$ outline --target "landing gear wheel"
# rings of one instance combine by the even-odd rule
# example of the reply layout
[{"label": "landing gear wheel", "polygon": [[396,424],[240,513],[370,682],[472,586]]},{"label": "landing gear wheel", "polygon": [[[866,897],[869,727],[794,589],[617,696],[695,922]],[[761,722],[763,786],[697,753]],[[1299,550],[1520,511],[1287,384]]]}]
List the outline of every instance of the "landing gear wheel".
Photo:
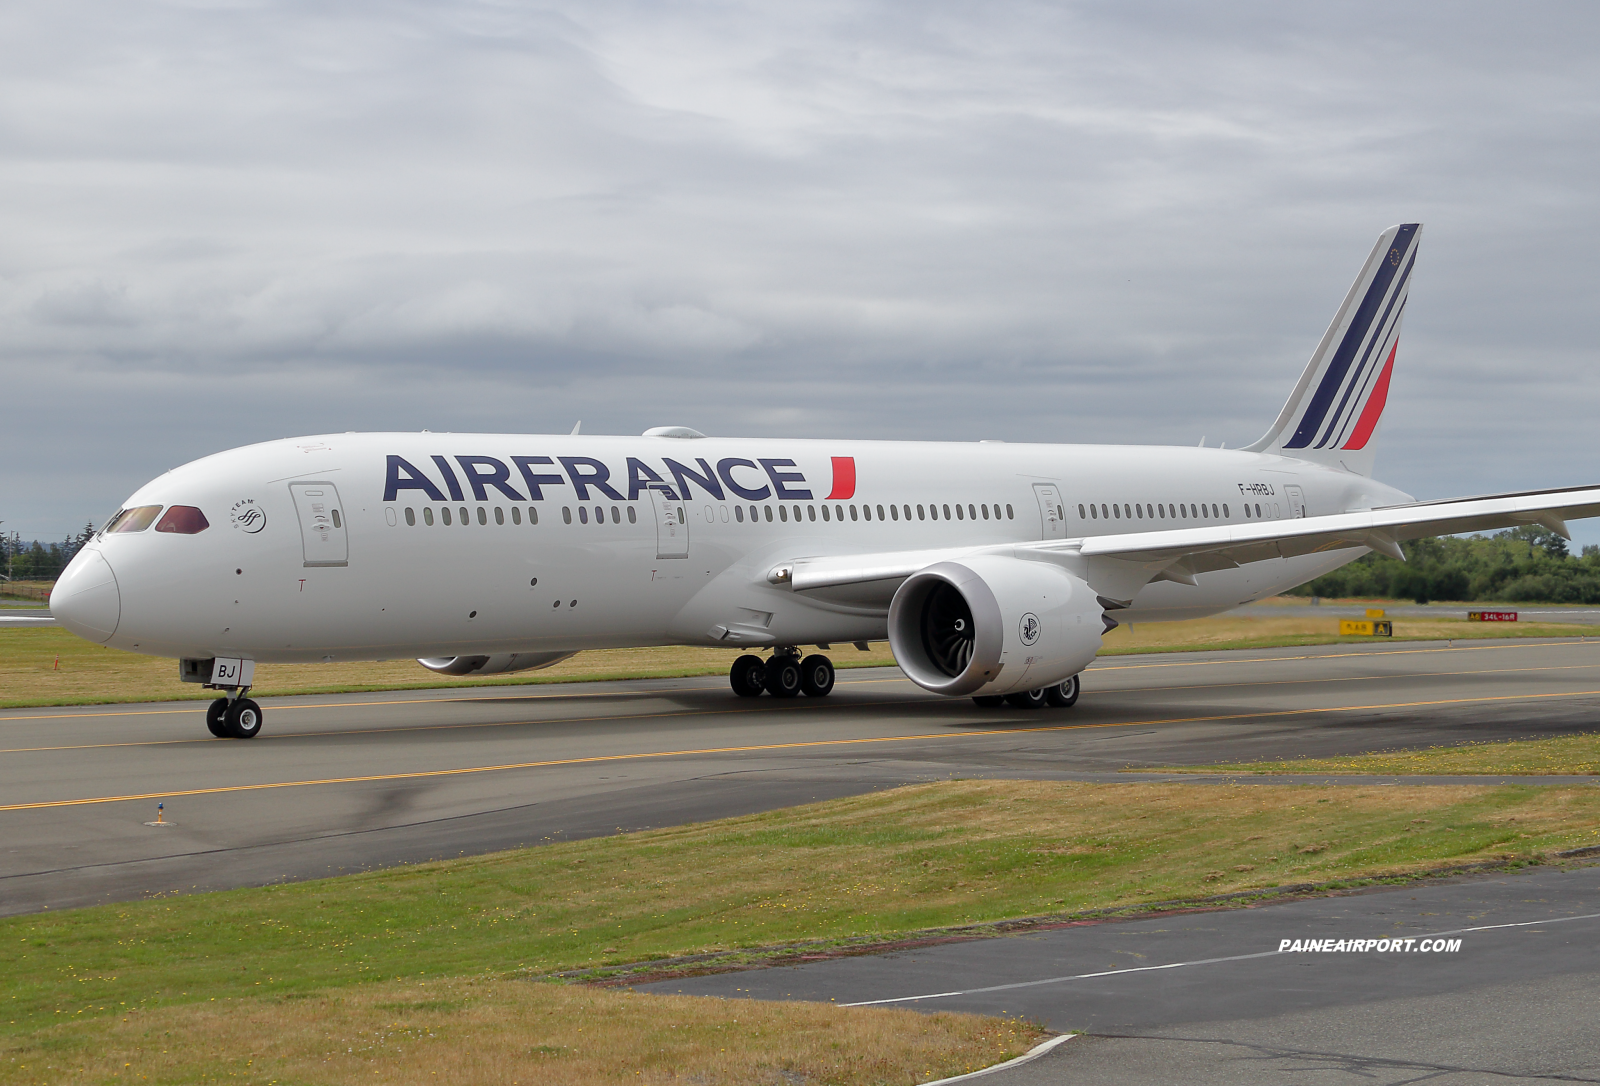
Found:
[{"label": "landing gear wheel", "polygon": [[773,696],[779,698],[794,698],[800,693],[802,684],[801,671],[798,659],[793,656],[773,656],[766,664],[764,678],[766,690]]},{"label": "landing gear wheel", "polygon": [[215,737],[222,738],[228,736],[228,732],[225,717],[229,704],[227,698],[218,698],[207,707],[206,714],[206,723],[209,731]]},{"label": "landing gear wheel", "polygon": [[248,739],[258,735],[262,726],[262,711],[259,705],[251,699],[241,697],[235,700],[227,707],[225,718],[227,734],[235,738]]},{"label": "landing gear wheel", "polygon": [[832,691],[835,681],[835,667],[827,656],[815,654],[805,658],[800,664],[801,689],[804,694],[813,697],[825,697]]},{"label": "landing gear wheel", "polygon": [[1047,698],[1046,690],[1042,688],[1036,690],[1013,693],[1003,697],[1008,704],[1019,708],[1030,709],[1039,709],[1045,706]]},{"label": "landing gear wheel", "polygon": [[1074,705],[1078,699],[1080,691],[1079,676],[1074,676],[1059,684],[1048,688],[1045,692],[1047,702],[1052,708],[1068,708]]},{"label": "landing gear wheel", "polygon": [[1004,705],[1006,700],[1005,696],[999,695],[974,696],[972,699],[976,705],[986,708],[996,708]]},{"label": "landing gear wheel", "polygon": [[734,692],[741,697],[757,697],[764,691],[765,663],[760,656],[749,654],[737,658],[730,670],[730,683]]}]

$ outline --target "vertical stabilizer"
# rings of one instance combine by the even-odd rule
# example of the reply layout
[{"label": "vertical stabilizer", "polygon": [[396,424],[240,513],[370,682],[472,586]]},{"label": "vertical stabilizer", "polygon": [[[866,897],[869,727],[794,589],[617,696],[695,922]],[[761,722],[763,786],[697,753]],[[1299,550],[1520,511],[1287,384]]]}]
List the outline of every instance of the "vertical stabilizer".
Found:
[{"label": "vertical stabilizer", "polygon": [[1380,237],[1272,428],[1247,451],[1270,452],[1345,468],[1358,474],[1370,475],[1374,464],[1375,433],[1385,408],[1403,314],[1420,238],[1421,224],[1391,226]]}]

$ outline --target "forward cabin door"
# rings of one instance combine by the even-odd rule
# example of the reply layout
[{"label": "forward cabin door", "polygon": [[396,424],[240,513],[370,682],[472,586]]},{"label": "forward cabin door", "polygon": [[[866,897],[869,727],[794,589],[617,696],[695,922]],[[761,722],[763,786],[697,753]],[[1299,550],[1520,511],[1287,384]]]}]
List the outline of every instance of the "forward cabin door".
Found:
[{"label": "forward cabin door", "polygon": [[1303,489],[1297,485],[1286,485],[1284,488],[1291,518],[1304,518],[1307,514]]},{"label": "forward cabin door", "polygon": [[685,503],[678,500],[665,490],[652,488],[649,493],[655,519],[657,536],[657,559],[688,558],[688,529]]},{"label": "forward cabin door", "polygon": [[1035,484],[1034,487],[1040,510],[1042,523],[1041,530],[1041,539],[1065,538],[1066,533],[1064,503],[1059,487],[1054,484]]},{"label": "forward cabin door", "polygon": [[344,513],[335,485],[324,482],[296,482],[289,485],[301,529],[305,567],[334,567],[348,565],[348,552]]}]

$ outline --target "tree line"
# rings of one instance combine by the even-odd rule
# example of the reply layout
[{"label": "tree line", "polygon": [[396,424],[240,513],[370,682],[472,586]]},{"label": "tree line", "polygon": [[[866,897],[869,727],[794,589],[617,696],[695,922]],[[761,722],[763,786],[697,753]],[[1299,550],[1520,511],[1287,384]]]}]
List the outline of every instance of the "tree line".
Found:
[{"label": "tree line", "polygon": [[84,545],[92,539],[95,531],[92,523],[87,523],[83,530],[58,542],[23,541],[13,535],[0,536],[0,571],[14,581],[54,581]]},{"label": "tree line", "polygon": [[1580,557],[1570,554],[1565,538],[1541,526],[1529,525],[1487,536],[1425,538],[1402,544],[1405,563],[1375,552],[1292,591],[1289,595],[1409,599],[1422,604],[1433,600],[1540,603],[1600,603],[1600,546],[1585,546]]}]

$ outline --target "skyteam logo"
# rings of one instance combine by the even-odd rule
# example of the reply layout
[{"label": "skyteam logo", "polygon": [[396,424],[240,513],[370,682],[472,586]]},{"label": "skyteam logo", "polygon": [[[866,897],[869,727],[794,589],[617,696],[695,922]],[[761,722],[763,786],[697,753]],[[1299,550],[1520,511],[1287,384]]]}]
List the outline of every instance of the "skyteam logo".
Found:
[{"label": "skyteam logo", "polygon": [[1041,633],[1041,623],[1037,616],[1030,612],[1023,615],[1019,623],[1019,637],[1024,646],[1031,647],[1038,641]]},{"label": "skyteam logo", "polygon": [[233,527],[250,534],[258,533],[265,527],[266,519],[264,511],[257,506],[253,499],[244,499],[235,503],[230,510],[230,517]]}]

